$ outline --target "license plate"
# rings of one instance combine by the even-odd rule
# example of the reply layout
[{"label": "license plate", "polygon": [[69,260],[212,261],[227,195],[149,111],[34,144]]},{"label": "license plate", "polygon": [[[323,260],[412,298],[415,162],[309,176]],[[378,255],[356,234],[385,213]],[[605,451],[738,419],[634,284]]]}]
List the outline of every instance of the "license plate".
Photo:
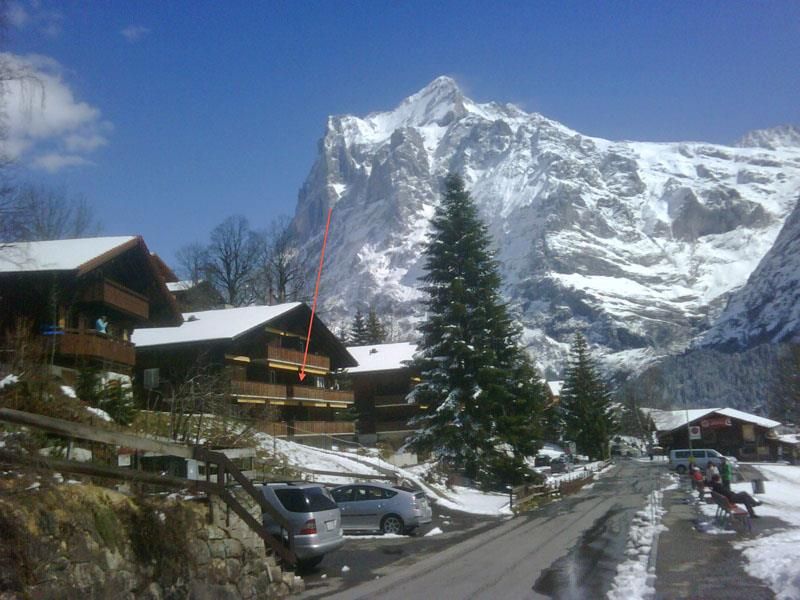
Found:
[{"label": "license plate", "polygon": [[325,521],[327,531],[332,531],[334,530],[336,525],[336,521],[335,520]]}]

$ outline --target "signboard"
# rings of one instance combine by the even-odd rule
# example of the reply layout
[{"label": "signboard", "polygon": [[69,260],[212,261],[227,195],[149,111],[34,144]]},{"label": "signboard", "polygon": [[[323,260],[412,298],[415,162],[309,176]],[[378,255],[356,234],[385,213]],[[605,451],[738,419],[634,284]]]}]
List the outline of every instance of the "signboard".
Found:
[{"label": "signboard", "polygon": [[698,440],[702,438],[701,433],[701,428],[698,426],[689,426],[689,433],[690,439],[694,440]]},{"label": "signboard", "polygon": [[702,428],[713,429],[719,429],[729,427],[731,426],[731,419],[727,417],[721,416],[716,416],[701,420],[701,424]]}]

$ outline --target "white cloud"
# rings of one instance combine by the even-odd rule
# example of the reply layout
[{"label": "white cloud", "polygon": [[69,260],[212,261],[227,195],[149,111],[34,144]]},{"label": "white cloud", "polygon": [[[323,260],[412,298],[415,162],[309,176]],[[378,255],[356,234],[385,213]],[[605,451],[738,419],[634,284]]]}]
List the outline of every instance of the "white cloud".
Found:
[{"label": "white cloud", "polygon": [[48,37],[58,37],[62,30],[63,18],[63,14],[56,10],[51,10],[43,7],[42,3],[38,0],[30,0],[27,4],[23,2],[13,2],[9,4],[6,12],[6,16],[10,24],[18,29],[25,29],[29,27],[35,28],[41,33]]},{"label": "white cloud", "polygon": [[52,173],[59,171],[66,167],[70,167],[90,165],[95,164],[84,157],[77,155],[49,153],[36,157],[33,161],[33,166],[40,168]]},{"label": "white cloud", "polygon": [[133,43],[137,41],[152,31],[149,28],[139,25],[132,24],[125,28],[120,31],[121,35],[126,38],[127,42]]},{"label": "white cloud", "polygon": [[109,122],[102,120],[100,110],[86,102],[78,100],[69,85],[64,79],[61,66],[51,58],[37,55],[23,56],[1,53],[0,60],[6,70],[10,70],[19,75],[16,79],[2,83],[2,102],[5,115],[6,139],[0,141],[0,148],[5,155],[13,159],[52,171],[67,167],[92,164],[86,155],[106,144],[108,136],[113,127]]}]

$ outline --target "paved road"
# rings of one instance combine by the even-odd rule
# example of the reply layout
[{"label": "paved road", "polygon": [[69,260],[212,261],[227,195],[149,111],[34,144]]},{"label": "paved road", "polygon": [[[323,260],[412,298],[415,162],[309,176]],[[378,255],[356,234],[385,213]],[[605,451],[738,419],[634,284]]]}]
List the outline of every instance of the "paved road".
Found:
[{"label": "paved road", "polygon": [[662,486],[667,471],[665,465],[623,461],[590,488],[531,514],[510,520],[403,568],[391,564],[376,571],[377,580],[326,597],[344,599],[381,598],[403,600],[410,598],[428,598],[447,599],[549,598],[578,600],[602,597],[610,587],[618,563],[622,562],[631,519],[643,507],[649,492]]}]

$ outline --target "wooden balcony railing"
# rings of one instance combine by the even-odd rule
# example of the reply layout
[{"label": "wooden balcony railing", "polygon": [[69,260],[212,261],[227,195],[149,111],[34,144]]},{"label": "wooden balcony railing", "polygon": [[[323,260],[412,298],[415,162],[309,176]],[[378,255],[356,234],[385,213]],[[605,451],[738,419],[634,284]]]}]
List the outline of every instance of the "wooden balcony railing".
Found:
[{"label": "wooden balcony railing", "polygon": [[80,300],[84,302],[95,302],[104,304],[136,317],[144,319],[149,319],[149,303],[146,297],[117,283],[107,279],[92,282],[82,290]]},{"label": "wooden balcony railing", "polygon": [[287,388],[285,385],[248,381],[231,381],[231,388],[232,394],[236,396],[244,396],[257,398],[285,400],[287,397]]},{"label": "wooden balcony railing", "polygon": [[352,391],[331,390],[307,386],[293,385],[290,390],[290,397],[294,399],[323,402],[331,402],[352,404],[354,400]]},{"label": "wooden balcony railing", "polygon": [[[303,364],[304,352],[268,345],[267,350],[267,356],[268,360],[295,365],[299,367]],[[306,358],[306,366],[329,371],[330,369],[330,361],[329,357],[309,353]]]},{"label": "wooden balcony railing", "polygon": [[62,335],[55,336],[57,340],[57,350],[60,355],[81,357],[113,362],[128,366],[135,366],[135,352],[134,345],[126,341],[118,340],[89,329],[65,329]]},{"label": "wooden balcony railing", "polygon": [[409,404],[406,399],[406,395],[402,394],[393,395],[375,396],[374,399],[374,404],[376,407],[395,406],[416,406],[413,404]]},{"label": "wooden balcony railing", "polygon": [[295,435],[308,435],[327,434],[331,435],[340,434],[355,434],[355,423],[348,421],[294,421],[290,424],[286,422],[268,422],[261,425],[262,429],[268,434],[279,437],[284,437],[290,434]]}]

